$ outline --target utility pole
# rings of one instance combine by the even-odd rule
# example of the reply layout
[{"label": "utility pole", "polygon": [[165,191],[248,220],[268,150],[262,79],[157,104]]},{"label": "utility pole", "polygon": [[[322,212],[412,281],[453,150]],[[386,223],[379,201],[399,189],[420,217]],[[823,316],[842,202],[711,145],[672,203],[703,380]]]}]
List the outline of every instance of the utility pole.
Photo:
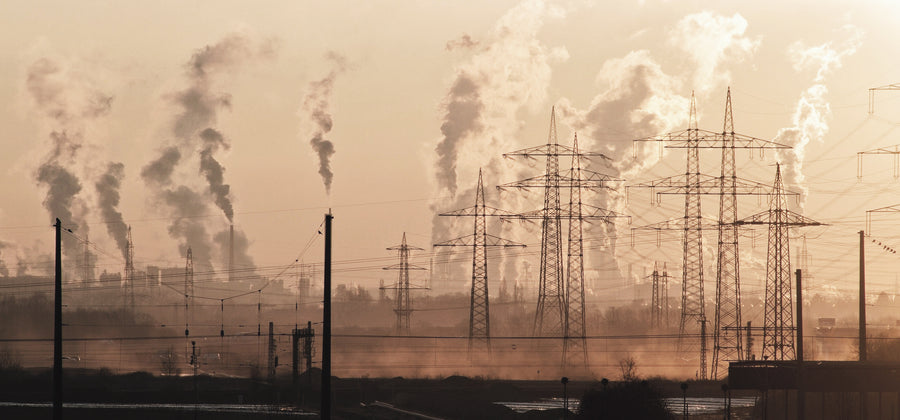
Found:
[{"label": "utility pole", "polygon": [[900,90],[900,84],[890,84],[885,86],[870,88],[868,90],[869,94],[869,98],[868,105],[869,103],[868,112],[871,116],[875,111],[875,91],[881,91]]},{"label": "utility pole", "polygon": [[[309,320],[306,328],[299,329],[295,328],[292,332],[292,374],[294,386],[298,384],[300,365],[301,358],[304,361],[307,373],[311,368],[313,355],[312,351],[313,347],[313,342],[315,333],[311,326],[311,322]],[[308,375],[308,381],[312,375]]]},{"label": "utility pole", "polygon": [[92,255],[90,252],[90,243],[86,232],[83,246],[82,265],[82,287],[88,287],[93,281],[93,268],[91,264]]},{"label": "utility pole", "polygon": [[[498,186],[500,190],[511,188],[523,189],[532,188],[539,188],[544,190],[544,203],[541,209],[519,215],[511,218],[541,220],[541,261],[537,304],[533,332],[534,337],[564,336],[567,326],[567,314],[570,309],[566,302],[568,279],[564,279],[562,232],[562,219],[577,223],[588,217],[582,209],[575,209],[571,202],[568,209],[561,206],[561,188],[576,188],[580,196],[580,189],[608,188],[611,181],[619,181],[609,176],[581,169],[580,160],[595,157],[608,161],[612,160],[601,153],[579,151],[575,148],[559,145],[554,107],[551,112],[550,128],[546,144],[506,153],[503,157],[522,157],[528,159],[541,156],[546,157],[546,166],[544,175]],[[573,157],[573,169],[567,173],[559,171],[559,157]],[[574,293],[583,286],[583,279],[572,279],[576,284]],[[604,213],[613,213],[606,210],[594,208]],[[569,303],[578,305],[577,298]],[[578,233],[570,229],[570,236]],[[575,242],[580,239],[569,238]],[[583,211],[580,215],[576,211]]]},{"label": "utility pole", "polygon": [[739,225],[768,225],[767,273],[766,286],[765,317],[763,332],[763,358],[770,360],[795,360],[794,330],[790,260],[789,231],[790,227],[819,226],[823,224],[791,211],[787,207],[780,168],[780,164],[776,164],[776,175],[770,209],[735,222]]},{"label": "utility pole", "polygon": [[385,270],[399,270],[399,275],[398,282],[394,285],[389,287],[381,286],[380,290],[382,294],[384,290],[391,289],[396,289],[396,294],[395,307],[394,311],[397,317],[396,322],[396,331],[399,336],[410,336],[410,317],[413,310],[412,308],[410,294],[410,281],[409,270],[426,270],[425,268],[409,264],[409,256],[411,250],[424,250],[421,248],[407,245],[406,234],[404,231],[402,238],[401,244],[399,245],[387,248],[387,250],[394,250],[398,251],[400,263],[395,265],[382,268]]},{"label": "utility pole", "polygon": [[186,341],[186,346],[189,339],[189,326],[192,319],[190,309],[194,293],[193,282],[193,270],[192,251],[190,247],[188,247],[186,254],[184,285],[184,312],[185,328],[184,332]]},{"label": "utility pole", "polygon": [[526,246],[486,233],[486,215],[495,216],[512,215],[508,211],[485,206],[482,172],[480,168],[475,195],[475,206],[440,214],[442,216],[474,217],[474,230],[473,234],[432,245],[438,247],[473,247],[473,253],[468,342],[468,350],[470,359],[475,351],[486,351],[489,355],[491,351],[488,275],[487,262],[487,247],[522,247]]},{"label": "utility pole", "polygon": [[651,281],[651,305],[650,324],[651,328],[661,328],[665,323],[665,327],[668,327],[668,276],[665,261],[663,264],[662,270],[660,270],[658,261],[655,261],[653,271],[650,277]]},{"label": "utility pole", "polygon": [[651,311],[650,318],[650,325],[651,329],[660,327],[661,312],[660,297],[660,275],[658,267],[658,262],[654,262],[654,268],[651,275],[651,302],[650,307]]},{"label": "utility pole", "polygon": [[323,290],[323,311],[322,366],[320,416],[324,420],[331,420],[331,414],[331,298],[331,271],[332,249],[332,221],[333,217],[330,211],[325,216],[324,267]]},{"label": "utility pole", "polygon": [[805,392],[803,384],[803,365],[804,361],[803,352],[803,315],[802,284],[802,269],[797,269],[795,273],[796,277],[797,287],[796,293],[797,299],[797,354],[798,368],[797,401],[797,408],[798,420],[805,420]]},{"label": "utility pole", "polygon": [[131,312],[134,312],[135,306],[134,283],[135,279],[134,254],[134,247],[130,224],[127,229],[126,262],[125,269],[126,285],[125,283],[126,291],[126,298],[129,304],[130,302],[129,308]]},{"label": "utility pole", "polygon": [[56,218],[55,229],[55,277],[54,300],[54,327],[53,380],[53,416],[54,420],[62,420],[62,401],[63,397],[62,382],[63,367],[62,364],[62,264],[61,241],[61,223],[60,219]]},{"label": "utility pole", "polygon": [[[719,370],[730,360],[740,360],[742,356],[738,229],[736,225],[738,195],[769,195],[768,185],[738,178],[736,174],[735,149],[759,150],[791,148],[781,144],[735,133],[734,129],[730,87],[726,95],[725,118],[722,133],[698,129],[696,103],[692,94],[689,129],[664,135],[635,140],[639,142],[653,141],[666,143],[666,148],[684,148],[687,153],[687,167],[684,174],[636,185],[636,187],[650,187],[659,196],[665,194],[685,194],[685,212],[682,220],[672,220],[647,226],[638,229],[666,230],[679,229],[683,231],[682,317],[679,332],[682,337],[692,325],[706,321],[703,284],[702,230],[711,228],[703,225],[710,225],[718,232],[715,313],[713,333],[714,343],[711,378],[721,377]],[[721,176],[701,174],[699,164],[699,149],[721,149]],[[705,224],[700,209],[700,195],[719,195],[719,219]],[[705,353],[701,351],[701,378],[705,378]],[[681,342],[679,347],[688,350]]]},{"label": "utility pole", "polygon": [[745,360],[753,360],[752,347],[753,342],[752,333],[752,322],[747,320],[746,329],[746,353]]},{"label": "utility pole", "polygon": [[[544,190],[544,207],[538,210],[515,215],[503,219],[540,220],[542,228],[541,273],[533,336],[563,336],[563,363],[587,366],[587,354],[585,332],[583,226],[584,220],[600,220],[611,225],[617,217],[630,217],[612,211],[585,204],[582,200],[582,190],[593,190],[610,188],[610,183],[619,180],[607,175],[583,169],[581,161],[596,157],[606,160],[611,160],[601,153],[584,152],[579,149],[576,133],[572,147],[562,146],[558,142],[554,109],[551,113],[551,124],[548,144],[508,153],[503,157],[520,157],[547,156],[547,167],[544,175],[497,186],[501,190],[512,188],[520,189],[539,188]],[[568,220],[568,240],[567,265],[562,267],[561,220]],[[571,170],[560,171],[558,161],[561,156],[572,157]],[[560,205],[560,189],[568,189],[570,193],[568,206]]]},{"label": "utility pole", "polygon": [[278,361],[276,353],[276,344],[274,336],[274,323],[270,321],[269,326],[267,356],[267,378],[269,383],[274,383]]},{"label": "utility pole", "polygon": [[865,280],[865,231],[859,231],[859,314],[859,361],[863,362],[867,360],[867,337],[866,333]]}]

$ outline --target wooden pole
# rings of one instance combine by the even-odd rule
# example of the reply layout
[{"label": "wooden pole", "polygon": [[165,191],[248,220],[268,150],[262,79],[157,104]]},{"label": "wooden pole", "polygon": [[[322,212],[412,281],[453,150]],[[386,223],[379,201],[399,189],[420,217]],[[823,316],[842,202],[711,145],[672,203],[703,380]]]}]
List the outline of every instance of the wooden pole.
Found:
[{"label": "wooden pole", "polygon": [[55,225],[55,281],[54,304],[54,343],[53,366],[53,420],[62,420],[62,375],[63,371],[62,362],[62,289],[61,234],[61,221],[57,217]]},{"label": "wooden pole", "polygon": [[865,290],[865,246],[864,231],[859,231],[859,238],[860,242],[859,253],[859,361],[867,361],[866,325]]},{"label": "wooden pole", "polygon": [[322,419],[331,419],[331,385],[330,381],[331,373],[331,285],[332,231],[332,221],[333,217],[330,212],[325,215],[325,243],[323,292],[324,296],[323,309],[322,367],[321,388],[321,401],[320,414]]},{"label": "wooden pole", "polygon": [[805,420],[805,393],[803,385],[803,364],[804,360],[803,353],[803,320],[802,281],[802,271],[798,268],[796,272],[797,325],[797,360],[798,364],[797,387],[797,408],[798,420]]}]

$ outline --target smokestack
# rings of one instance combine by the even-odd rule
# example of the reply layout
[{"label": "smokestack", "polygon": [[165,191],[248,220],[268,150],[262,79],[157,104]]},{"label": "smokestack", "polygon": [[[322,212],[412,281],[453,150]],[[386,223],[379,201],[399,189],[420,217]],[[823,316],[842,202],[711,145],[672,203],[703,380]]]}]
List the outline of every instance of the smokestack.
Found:
[{"label": "smokestack", "polygon": [[228,280],[229,282],[233,280],[234,260],[234,229],[233,224],[230,225],[229,240],[229,248],[228,246],[229,251],[228,270]]}]

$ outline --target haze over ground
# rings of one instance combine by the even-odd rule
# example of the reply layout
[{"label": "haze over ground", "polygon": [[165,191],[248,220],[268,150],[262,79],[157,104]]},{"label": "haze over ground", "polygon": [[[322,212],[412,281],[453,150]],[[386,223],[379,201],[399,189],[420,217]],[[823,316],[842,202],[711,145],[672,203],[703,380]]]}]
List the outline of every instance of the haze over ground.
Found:
[{"label": "haze over ground", "polygon": [[[732,88],[736,132],[794,145],[796,153],[753,158],[738,153],[738,176],[769,184],[773,180],[775,160],[785,163],[788,188],[806,191],[801,203],[804,214],[831,226],[807,231],[811,274],[807,294],[854,293],[857,231],[864,228],[864,211],[900,202],[889,156],[867,156],[862,181],[856,178],[856,152],[899,143],[900,93],[878,92],[875,115],[867,115],[867,88],[899,82],[896,28],[900,6],[892,2],[701,2],[640,1],[631,3],[510,1],[470,4],[401,1],[320,3],[289,1],[254,5],[238,2],[135,4],[85,1],[0,4],[4,36],[0,41],[0,85],[4,180],[0,185],[0,256],[9,271],[45,272],[52,247],[51,219],[64,210],[96,246],[97,270],[122,271],[121,227],[132,225],[137,265],[183,266],[183,252],[189,244],[197,261],[224,270],[226,258],[221,249],[232,211],[238,237],[246,239],[239,266],[281,267],[292,263],[315,234],[328,207],[335,212],[335,260],[347,262],[334,281],[372,288],[394,277],[380,268],[394,263],[395,256],[386,251],[406,231],[411,244],[428,249],[414,261],[427,267],[431,244],[469,232],[466,222],[435,221],[434,213],[469,206],[478,168],[485,167],[490,203],[514,211],[539,207],[541,194],[497,193],[492,186],[541,173],[544,164],[506,161],[500,154],[547,141],[550,106],[557,105],[560,141],[569,144],[576,129],[583,149],[605,152],[616,160],[610,171],[632,183],[684,172],[684,152],[670,151],[660,161],[654,147],[632,160],[631,139],[685,128],[690,92],[696,92],[701,128],[720,132],[726,87]],[[631,301],[633,284],[659,259],[679,266],[682,250],[677,234],[666,235],[658,249],[653,235],[639,235],[631,249],[630,226],[624,223],[604,231],[599,225],[585,235],[595,242],[585,267],[592,270],[588,302],[608,306]],[[530,245],[525,258],[492,259],[492,294],[502,278],[535,284],[540,233],[535,226],[502,226],[504,236]],[[664,197],[660,207],[649,207],[649,192],[620,190],[618,195],[594,197],[595,203],[634,216],[633,227],[681,216],[681,197]],[[745,296],[759,296],[765,274],[765,232],[742,240],[742,275]],[[869,252],[869,295],[897,292],[896,254],[877,248]],[[873,237],[886,246],[900,248],[900,218],[884,217],[873,223]],[[470,265],[462,259],[433,293],[466,291]],[[714,235],[706,236],[706,297],[714,292]],[[701,154],[701,171],[718,175],[720,155],[711,150]],[[753,198],[740,200],[739,217],[758,212],[766,204]],[[95,186],[102,180],[119,182],[119,202]],[[302,259],[319,262],[321,241],[313,241]],[[719,203],[711,197],[703,200],[704,213],[715,216]],[[121,213],[122,223],[108,224],[115,216],[103,203]]]}]

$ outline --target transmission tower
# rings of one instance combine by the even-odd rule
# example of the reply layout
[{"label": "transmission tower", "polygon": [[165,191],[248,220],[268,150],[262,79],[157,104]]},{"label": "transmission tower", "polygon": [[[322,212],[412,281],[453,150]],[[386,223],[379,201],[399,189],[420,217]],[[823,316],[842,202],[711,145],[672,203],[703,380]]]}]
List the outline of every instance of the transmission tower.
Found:
[{"label": "transmission tower", "polygon": [[650,325],[651,329],[664,327],[668,328],[668,275],[665,262],[663,263],[662,270],[660,271],[658,262],[654,262],[654,268],[651,277],[651,304]]},{"label": "transmission tower", "polygon": [[127,239],[126,254],[125,275],[126,300],[130,301],[130,310],[134,310],[135,306],[134,285],[135,278],[134,257],[134,247],[130,224],[127,229]]},{"label": "transmission tower", "polygon": [[[498,186],[502,190],[509,188],[525,189],[540,188],[544,190],[544,203],[540,210],[519,214],[512,218],[530,220],[541,220],[541,260],[537,306],[533,330],[533,336],[564,336],[568,327],[567,314],[570,302],[578,307],[578,297],[567,301],[568,282],[563,283],[562,236],[562,219],[575,220],[579,229],[574,231],[570,228],[570,234],[580,237],[581,221],[587,218],[625,217],[594,206],[593,215],[586,215],[581,206],[575,210],[571,202],[567,210],[561,206],[560,188],[586,189],[607,188],[609,183],[617,180],[607,175],[580,169],[580,160],[595,157],[611,160],[601,153],[584,152],[558,144],[555,108],[551,110],[550,127],[547,144],[507,153],[504,157],[522,157],[528,159],[536,157],[546,157],[546,167],[544,175]],[[559,157],[572,157],[576,163],[571,171],[559,172]],[[576,290],[583,290],[583,268],[574,280]],[[569,238],[580,244],[581,238]],[[575,330],[584,328],[583,324]]]},{"label": "transmission tower", "polygon": [[91,264],[91,254],[89,249],[90,245],[87,232],[85,236],[83,247],[82,264],[81,268],[82,270],[81,277],[82,275],[82,287],[88,287],[93,281],[93,268]]},{"label": "transmission tower", "polygon": [[900,90],[900,84],[892,84],[868,89],[869,93],[869,100],[868,104],[869,104],[868,111],[869,115],[874,114],[875,110],[875,92],[881,90],[881,91],[894,90]]},{"label": "transmission tower", "polygon": [[382,286],[382,290],[396,289],[396,299],[394,312],[397,316],[396,325],[396,331],[398,335],[405,336],[410,335],[410,315],[413,310],[411,305],[410,296],[409,270],[425,270],[425,268],[409,264],[409,255],[411,250],[422,250],[422,248],[407,245],[406,235],[404,231],[402,238],[401,244],[399,245],[387,248],[387,250],[394,250],[398,251],[400,262],[398,264],[382,268],[385,270],[399,270],[399,276],[398,281],[395,285],[386,287]]},{"label": "transmission tower", "polygon": [[520,244],[491,235],[486,233],[486,216],[500,216],[511,215],[510,212],[491,207],[485,205],[482,172],[479,168],[479,175],[475,195],[475,206],[440,214],[442,216],[474,217],[474,234],[435,244],[433,246],[451,247],[464,246],[473,248],[473,257],[469,324],[468,349],[471,357],[473,351],[482,350],[491,351],[487,258],[487,247],[522,247],[526,245]]},{"label": "transmission tower", "polygon": [[[738,231],[734,223],[737,217],[737,195],[770,195],[769,186],[758,182],[739,179],[736,174],[735,149],[785,149],[789,146],[734,133],[730,88],[726,97],[724,126],[721,133],[698,129],[696,103],[692,94],[689,126],[687,130],[636,140],[663,142],[666,148],[682,148],[687,150],[687,167],[685,175],[679,175],[636,185],[638,187],[651,187],[658,195],[667,194],[685,194],[685,212],[681,223],[666,222],[649,226],[650,229],[679,228],[683,230],[683,249],[682,312],[679,332],[683,336],[692,325],[706,323],[703,283],[702,242],[703,219],[700,210],[700,195],[719,195],[719,216],[713,226],[718,232],[715,315],[712,378],[719,378],[719,370],[728,360],[741,360],[740,282],[738,256]],[[699,149],[722,149],[721,175],[717,177],[700,173],[699,164]],[[706,379],[705,328],[701,328],[700,345],[700,377]]]},{"label": "transmission tower", "polygon": [[818,226],[822,224],[791,211],[787,207],[779,163],[776,167],[774,190],[769,210],[754,215],[736,222],[736,224],[753,225],[768,225],[767,277],[766,286],[765,316],[763,334],[763,358],[770,360],[795,360],[793,311],[792,300],[792,283],[790,263],[789,231],[791,227]]},{"label": "transmission tower", "polygon": [[[587,365],[584,292],[583,223],[587,220],[600,220],[606,223],[613,223],[615,218],[629,217],[612,211],[584,204],[582,200],[582,190],[609,188],[612,181],[620,181],[607,175],[583,169],[582,162],[592,156],[606,157],[598,153],[585,153],[580,151],[576,134],[572,149],[556,144],[555,116],[551,113],[551,144],[508,154],[519,156],[546,155],[549,161],[555,161],[560,156],[570,156],[572,160],[571,170],[560,171],[499,186],[500,190],[510,188],[545,188],[545,207],[539,210],[519,214],[508,218],[542,221],[543,245],[552,243],[546,234],[562,220],[568,220],[568,246],[565,284],[549,283],[551,270],[542,270],[544,280],[540,284],[534,331],[535,336],[563,336],[563,365]],[[546,200],[548,185],[552,185],[558,192],[549,194],[558,201],[559,189],[570,189],[569,205],[554,209],[550,209]],[[548,313],[555,322],[557,313],[561,311],[559,320],[561,331],[554,331],[555,324],[546,324]],[[542,266],[551,260],[542,250]],[[546,151],[540,148],[551,149]]]},{"label": "transmission tower", "polygon": [[189,247],[186,254],[186,259],[184,283],[184,304],[185,326],[185,337],[189,336],[189,325],[192,317],[190,315],[190,303],[192,302],[194,294],[194,281],[193,277],[194,273],[192,255],[192,249]]},{"label": "transmission tower", "polygon": [[[862,163],[864,155],[873,155],[888,154],[893,156],[893,177],[896,179],[900,178],[900,144],[891,146],[864,151],[857,153],[857,178],[862,179]],[[874,96],[876,91],[883,90],[881,91],[900,90],[900,84],[891,84],[879,87],[869,88],[869,115],[874,114],[875,110]]]}]

